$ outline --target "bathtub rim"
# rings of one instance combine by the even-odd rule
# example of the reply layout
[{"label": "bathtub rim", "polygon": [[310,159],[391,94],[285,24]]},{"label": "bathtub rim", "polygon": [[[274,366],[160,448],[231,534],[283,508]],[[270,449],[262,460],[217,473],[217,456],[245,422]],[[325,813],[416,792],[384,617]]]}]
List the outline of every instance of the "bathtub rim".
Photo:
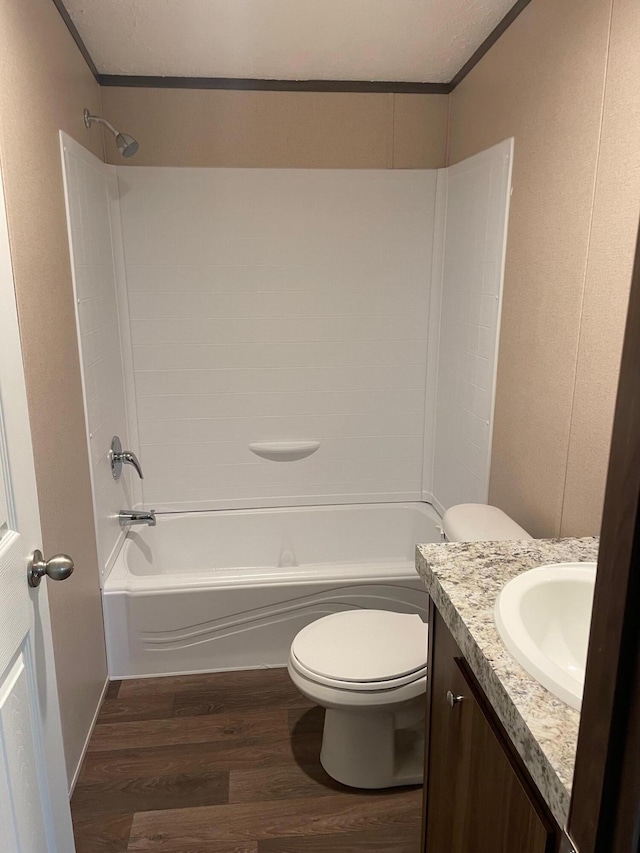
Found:
[{"label": "bathtub rim", "polygon": [[[178,573],[134,574],[127,565],[126,554],[129,537],[128,532],[102,590],[105,595],[126,593],[133,596],[203,590],[223,587],[227,589],[264,586],[285,585],[295,582],[306,586],[325,581],[370,579],[376,581],[395,581],[414,578],[417,574],[413,560],[398,561],[330,563],[307,564],[290,568],[264,567],[247,567],[213,570],[212,574],[205,574],[208,570]],[[441,517],[433,505],[422,501],[403,501],[371,504],[336,504],[300,507],[296,506],[198,512],[199,516],[207,515],[272,514],[289,510],[296,512],[305,511],[325,511],[337,508],[344,509],[383,507],[417,509],[427,517],[434,527],[435,542],[439,542],[439,535]],[[194,516],[194,511],[157,513],[159,523]]]}]

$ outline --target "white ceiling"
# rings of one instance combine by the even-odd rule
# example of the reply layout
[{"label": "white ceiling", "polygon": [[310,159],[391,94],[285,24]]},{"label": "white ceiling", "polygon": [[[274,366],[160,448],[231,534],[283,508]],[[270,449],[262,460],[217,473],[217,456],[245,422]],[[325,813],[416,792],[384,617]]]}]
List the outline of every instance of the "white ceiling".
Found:
[{"label": "white ceiling", "polygon": [[515,0],[63,0],[100,73],[109,74],[290,79],[378,80],[420,82],[448,82],[510,9]]}]

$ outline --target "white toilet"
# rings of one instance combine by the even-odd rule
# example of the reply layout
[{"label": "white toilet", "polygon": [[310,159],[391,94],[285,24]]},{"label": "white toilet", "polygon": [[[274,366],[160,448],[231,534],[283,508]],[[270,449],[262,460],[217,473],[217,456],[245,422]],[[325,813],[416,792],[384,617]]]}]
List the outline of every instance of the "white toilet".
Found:
[{"label": "white toilet", "polygon": [[[418,615],[375,610],[351,610],[322,617],[301,630],[292,643],[288,666],[290,677],[301,693],[326,709],[320,761],[327,773],[336,780],[351,787],[373,789],[422,783],[423,774],[423,746],[427,652],[427,626]],[[443,517],[442,530],[447,541],[475,541],[529,539],[530,535],[498,508],[475,504],[464,504],[450,508]]]}]

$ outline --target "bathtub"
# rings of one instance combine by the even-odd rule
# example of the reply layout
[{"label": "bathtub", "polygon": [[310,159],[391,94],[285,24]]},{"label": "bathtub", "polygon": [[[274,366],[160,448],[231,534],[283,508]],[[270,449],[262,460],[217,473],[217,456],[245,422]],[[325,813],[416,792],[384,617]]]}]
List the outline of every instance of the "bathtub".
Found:
[{"label": "bathtub", "polygon": [[427,614],[427,593],[414,568],[415,544],[440,541],[439,515],[426,503],[371,504],[158,514],[157,526],[131,528],[103,589],[103,600],[110,676],[114,679],[286,665],[292,639],[301,628],[323,615],[353,608],[373,608]]}]

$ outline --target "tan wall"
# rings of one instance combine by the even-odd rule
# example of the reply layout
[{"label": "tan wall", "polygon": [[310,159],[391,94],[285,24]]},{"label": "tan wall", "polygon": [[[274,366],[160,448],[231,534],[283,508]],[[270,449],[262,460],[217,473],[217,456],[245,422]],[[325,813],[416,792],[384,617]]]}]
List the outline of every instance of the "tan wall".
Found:
[{"label": "tan wall", "polygon": [[[507,257],[490,498],[537,536],[591,534],[599,529],[618,362],[638,215],[640,139],[637,44],[640,10],[635,0],[616,0],[608,77],[606,72],[612,0],[534,0],[451,96],[450,162],[456,162],[511,135],[515,137],[514,182]],[[601,159],[598,164],[604,101]]]},{"label": "tan wall", "polygon": [[[141,145],[131,165],[211,167],[364,168],[435,168],[445,165],[448,103],[448,95],[434,95],[274,92],[119,88],[103,87],[102,94],[104,114],[117,128],[134,135]],[[110,139],[106,146],[107,161],[121,165],[123,161]]]},{"label": "tan wall", "polygon": [[68,773],[74,772],[107,675],[87,453],[58,134],[61,128],[102,157],[101,133],[89,133],[82,124],[82,107],[99,110],[100,91],[51,0],[5,0],[0,5],[0,149],[21,332],[45,555],[66,552],[72,555],[78,569],[65,584],[49,584],[56,661]]},{"label": "tan wall", "polygon": [[570,438],[565,498],[561,530],[562,534],[591,529],[599,521],[604,491],[617,381],[640,210],[640,37],[640,6],[636,0],[614,0],[602,130],[578,354],[575,394]]}]

